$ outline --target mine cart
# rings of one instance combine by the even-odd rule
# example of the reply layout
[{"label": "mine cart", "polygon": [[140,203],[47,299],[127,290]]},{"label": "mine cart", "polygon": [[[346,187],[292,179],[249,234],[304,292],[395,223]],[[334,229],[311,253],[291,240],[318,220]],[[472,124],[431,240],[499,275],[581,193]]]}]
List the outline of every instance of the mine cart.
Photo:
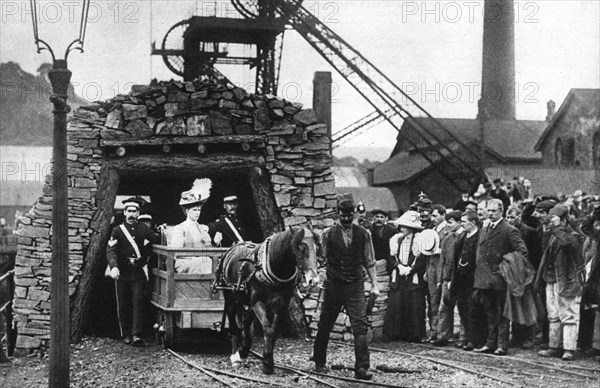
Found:
[{"label": "mine cart", "polygon": [[[177,332],[183,329],[201,329],[223,330],[222,323],[224,304],[224,300],[221,292],[213,292],[213,285],[220,258],[229,249],[225,248],[210,248],[206,249],[169,247],[162,245],[153,245],[153,251],[156,257],[149,265],[149,278],[151,286],[151,302],[158,310],[158,320],[155,326],[160,340],[165,347],[174,347]],[[178,273],[176,262],[185,263],[185,260],[194,260],[195,264],[194,272],[186,273]]]}]

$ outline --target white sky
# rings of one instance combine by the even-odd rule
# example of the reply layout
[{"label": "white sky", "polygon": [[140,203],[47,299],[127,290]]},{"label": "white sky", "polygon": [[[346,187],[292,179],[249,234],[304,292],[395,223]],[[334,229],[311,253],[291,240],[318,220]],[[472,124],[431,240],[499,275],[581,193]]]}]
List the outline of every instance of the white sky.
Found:
[{"label": "white sky", "polygon": [[[434,116],[475,118],[481,75],[481,53],[483,22],[483,1],[403,1],[395,0],[339,1],[305,1],[304,6],[314,13],[341,37],[358,50],[400,86],[413,92],[413,96]],[[543,120],[546,115],[546,102],[551,98],[560,105],[570,88],[600,88],[600,1],[539,0],[535,1],[515,1],[516,17],[516,46],[517,118]],[[131,84],[147,84],[151,78],[165,79],[178,78],[163,65],[162,58],[150,56],[150,41],[157,41],[159,46],[166,31],[177,22],[193,15],[214,16],[215,3],[218,16],[225,17],[235,11],[229,1],[161,1],[92,1],[85,44],[85,54],[74,52],[68,57],[77,93],[90,100],[112,98],[115,94],[128,92]],[[372,108],[294,31],[287,31],[285,37],[279,95],[292,101],[301,101],[307,108],[312,105],[312,80],[314,71],[332,71],[334,84],[333,126],[336,131],[371,112]],[[0,5],[0,62],[17,61],[23,69],[34,74],[41,63],[51,62],[47,51],[37,55],[33,41],[29,1],[1,0]],[[77,36],[80,7],[76,1],[41,1],[40,36],[62,55],[67,44]],[[383,125],[351,141],[348,146],[381,146],[391,148],[395,142],[395,130]],[[250,71],[233,72],[225,67],[224,72],[235,82],[246,84],[255,78]]]}]

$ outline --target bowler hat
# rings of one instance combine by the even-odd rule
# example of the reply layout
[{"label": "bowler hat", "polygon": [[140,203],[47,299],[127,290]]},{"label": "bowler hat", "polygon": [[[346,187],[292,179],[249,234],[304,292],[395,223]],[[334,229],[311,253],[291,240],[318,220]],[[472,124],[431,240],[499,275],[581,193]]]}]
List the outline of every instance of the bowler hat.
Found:
[{"label": "bowler hat", "polygon": [[389,216],[387,212],[381,209],[377,208],[375,210],[374,208],[371,212],[373,216],[379,214],[380,214],[387,217]]}]

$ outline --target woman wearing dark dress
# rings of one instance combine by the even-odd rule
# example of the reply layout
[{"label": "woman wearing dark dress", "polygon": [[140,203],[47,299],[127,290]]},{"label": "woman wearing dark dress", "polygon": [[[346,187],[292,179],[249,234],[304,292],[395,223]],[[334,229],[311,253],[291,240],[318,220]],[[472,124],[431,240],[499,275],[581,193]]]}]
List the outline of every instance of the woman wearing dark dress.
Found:
[{"label": "woman wearing dark dress", "polygon": [[426,268],[426,260],[421,251],[425,245],[419,232],[423,230],[417,211],[408,211],[393,223],[400,228],[400,232],[390,239],[390,256],[388,260],[387,267],[390,278],[390,287],[387,310],[384,320],[383,333],[383,341],[389,341],[400,340],[412,342],[418,342],[426,335],[425,322],[426,303],[425,298],[427,284],[423,278]]}]

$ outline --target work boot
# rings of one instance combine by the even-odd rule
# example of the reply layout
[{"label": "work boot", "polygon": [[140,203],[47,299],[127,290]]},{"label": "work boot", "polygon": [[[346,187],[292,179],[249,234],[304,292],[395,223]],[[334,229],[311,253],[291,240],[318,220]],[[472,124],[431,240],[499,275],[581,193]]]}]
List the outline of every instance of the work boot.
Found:
[{"label": "work boot", "polygon": [[550,348],[548,349],[539,351],[538,354],[539,356],[546,357],[558,357],[559,355],[558,349],[554,348]]},{"label": "work boot", "polygon": [[319,365],[315,365],[315,372],[320,373],[327,373],[329,372],[329,368],[326,365],[322,364],[317,364]]},{"label": "work boot", "polygon": [[575,356],[573,351],[567,350],[565,350],[562,356],[562,360],[569,361],[571,361],[575,359]]},{"label": "work boot", "polygon": [[373,374],[369,372],[364,368],[360,367],[362,368],[358,368],[355,372],[355,377],[356,379],[365,380],[371,380],[373,376]]},{"label": "work boot", "polygon": [[137,335],[133,335],[132,345],[137,347],[144,346],[145,344],[144,340],[139,336]]}]

